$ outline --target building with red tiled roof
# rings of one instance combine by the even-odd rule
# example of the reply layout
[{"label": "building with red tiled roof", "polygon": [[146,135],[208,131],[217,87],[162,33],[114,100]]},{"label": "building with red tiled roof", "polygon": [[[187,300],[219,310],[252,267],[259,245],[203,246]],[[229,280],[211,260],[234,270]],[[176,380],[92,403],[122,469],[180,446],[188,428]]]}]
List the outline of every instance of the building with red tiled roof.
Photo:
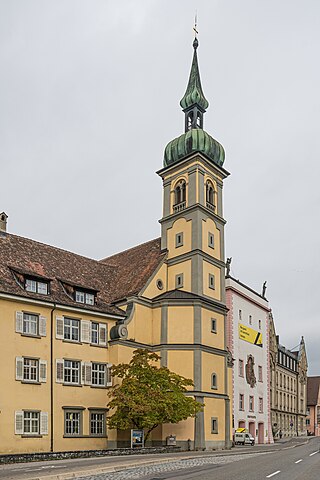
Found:
[{"label": "building with red tiled roof", "polygon": [[307,417],[306,421],[308,434],[311,435],[320,436],[320,376],[307,377]]},{"label": "building with red tiled roof", "polygon": [[163,167],[158,173],[163,182],[163,216],[161,220],[161,237],[99,261],[11,234],[7,230],[7,214],[0,214],[0,267],[1,381],[7,387],[0,397],[0,453],[13,453],[104,449],[130,445],[130,432],[106,429],[108,388],[113,383],[110,373],[110,365],[129,361],[135,348],[146,348],[161,355],[160,365],[193,380],[193,386],[187,393],[205,406],[195,417],[173,425],[161,425],[152,432],[149,442],[153,445],[165,444],[167,436],[174,435],[178,447],[199,449],[230,447],[232,431],[231,397],[232,393],[232,359],[226,345],[226,323],[223,196],[223,182],[229,173],[223,168],[224,152],[223,146],[203,130],[205,109],[209,106],[201,87],[197,56],[198,42],[195,38],[193,59],[188,87],[181,103],[185,117],[185,132],[168,144],[165,150]]}]

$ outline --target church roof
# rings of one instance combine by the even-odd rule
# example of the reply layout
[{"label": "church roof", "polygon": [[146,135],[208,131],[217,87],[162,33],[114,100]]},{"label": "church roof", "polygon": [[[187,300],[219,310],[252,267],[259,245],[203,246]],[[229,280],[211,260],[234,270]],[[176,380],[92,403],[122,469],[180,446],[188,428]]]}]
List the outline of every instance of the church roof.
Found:
[{"label": "church roof", "polygon": [[157,238],[124,251],[104,259],[99,262],[117,269],[116,270],[113,281],[113,290],[111,294],[113,301],[137,294],[139,293],[155,270],[160,264],[166,255],[166,251],[161,251],[161,239]]},{"label": "church roof", "polygon": [[191,69],[188,83],[186,91],[183,97],[180,102],[181,108],[186,109],[196,104],[200,106],[204,110],[208,109],[209,103],[205,97],[202,88],[199,69],[197,55],[198,41],[196,37],[193,43],[194,51]]},{"label": "church roof", "polygon": [[315,376],[313,377],[308,377],[307,380],[307,405],[317,405],[318,403],[318,399],[320,384],[320,376]]}]

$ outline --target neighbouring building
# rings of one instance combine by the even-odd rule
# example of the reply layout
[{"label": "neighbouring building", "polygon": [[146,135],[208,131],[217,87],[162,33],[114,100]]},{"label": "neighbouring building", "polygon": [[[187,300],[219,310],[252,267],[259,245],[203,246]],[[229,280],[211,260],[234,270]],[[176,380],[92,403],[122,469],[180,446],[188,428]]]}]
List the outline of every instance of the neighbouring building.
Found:
[{"label": "neighbouring building", "polygon": [[269,321],[270,343],[270,382],[271,404],[271,411],[273,435],[277,438],[284,436],[299,436],[307,434],[306,423],[307,399],[307,370],[308,366],[304,339],[302,336],[298,350],[291,351],[279,343],[279,338],[276,334],[272,313],[270,315]]},{"label": "neighbouring building", "polygon": [[320,376],[307,377],[307,414],[306,423],[308,435],[320,436]]},{"label": "neighbouring building", "polygon": [[155,445],[164,443],[168,434],[176,435],[177,445],[185,447],[190,443],[194,449],[229,447],[231,439],[232,358],[226,347],[225,259],[224,254],[223,181],[229,174],[223,167],[225,154],[222,145],[203,130],[204,116],[208,103],[202,91],[197,58],[198,42],[195,38],[192,66],[186,92],[180,103],[185,117],[184,133],[168,144],[165,150],[163,167],[158,173],[163,181],[163,216],[161,220],[161,237],[100,261],[93,260],[73,253],[8,233],[6,214],[0,214],[0,281],[1,361],[0,378],[3,388],[0,395],[0,453],[79,450],[112,448],[129,445],[129,433],[106,429],[107,390],[112,381],[109,365],[130,361],[133,349],[144,347],[161,354],[161,364],[194,381],[194,388],[188,393],[206,405],[202,413],[176,425],[163,425],[154,431],[150,441]]},{"label": "neighbouring building", "polygon": [[246,428],[259,444],[273,442],[270,413],[269,366],[269,306],[266,298],[238,280],[230,276],[227,271],[226,284],[226,303],[229,310],[227,318],[227,344],[231,352],[234,361],[232,386],[233,396],[233,432],[238,428]]}]

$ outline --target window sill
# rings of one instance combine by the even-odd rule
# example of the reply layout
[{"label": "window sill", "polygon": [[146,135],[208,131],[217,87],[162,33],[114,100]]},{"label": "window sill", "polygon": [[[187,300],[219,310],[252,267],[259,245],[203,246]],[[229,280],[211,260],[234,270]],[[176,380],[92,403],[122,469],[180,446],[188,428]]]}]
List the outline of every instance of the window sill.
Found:
[{"label": "window sill", "polygon": [[36,381],[22,380],[21,382],[22,384],[37,385],[41,385],[41,382]]},{"label": "window sill", "polygon": [[84,385],[73,383],[64,383],[66,382],[62,383],[63,386],[72,387],[81,387]]},{"label": "window sill", "polygon": [[217,331],[215,330],[211,330],[211,333],[217,334]]},{"label": "window sill", "polygon": [[21,438],[42,438],[43,436],[39,434],[23,434],[22,433]]},{"label": "window sill", "polygon": [[83,343],[77,340],[65,339],[61,340],[66,343],[70,343],[79,345],[83,345],[81,344]]},{"label": "window sill", "polygon": [[211,385],[211,390],[218,390],[218,387],[212,386]]},{"label": "window sill", "polygon": [[38,339],[39,339],[43,338],[39,335],[37,334],[30,334],[22,332],[20,334],[22,335],[20,336]]},{"label": "window sill", "polygon": [[64,433],[63,438],[75,439],[76,438],[82,438],[86,439],[91,438],[97,438],[106,439],[109,437],[106,435],[81,435],[83,434],[77,435],[65,434]]},{"label": "window sill", "polygon": [[91,388],[105,389],[108,387],[105,385],[90,385]]}]

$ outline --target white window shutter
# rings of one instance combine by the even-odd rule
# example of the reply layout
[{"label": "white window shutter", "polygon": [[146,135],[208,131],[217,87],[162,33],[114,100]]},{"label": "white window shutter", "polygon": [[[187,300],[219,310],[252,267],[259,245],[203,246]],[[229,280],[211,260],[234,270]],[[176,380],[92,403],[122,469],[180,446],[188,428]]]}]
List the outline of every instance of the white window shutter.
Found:
[{"label": "white window shutter", "polygon": [[16,380],[21,381],[23,380],[23,364],[24,362],[23,357],[16,357]]},{"label": "white window shutter", "polygon": [[81,320],[81,342],[86,343],[90,343],[91,339],[91,322],[87,320]]},{"label": "white window shutter", "polygon": [[15,434],[18,435],[22,435],[24,432],[23,428],[24,424],[24,412],[22,411],[15,411]]},{"label": "white window shutter", "polygon": [[63,383],[64,381],[64,360],[62,359],[56,359],[56,382],[59,383]]},{"label": "white window shutter", "polygon": [[48,435],[48,412],[40,412],[40,434],[43,435]]},{"label": "white window shutter", "polygon": [[47,321],[46,317],[40,315],[39,318],[39,335],[43,337],[45,337],[47,333],[46,334],[46,329]]},{"label": "white window shutter", "polygon": [[81,362],[81,384],[84,385],[85,383],[85,362]]},{"label": "white window shutter", "polygon": [[110,363],[106,365],[106,386],[109,387],[107,386],[112,386],[112,379],[111,372],[110,368],[112,367],[112,363],[111,365]]},{"label": "white window shutter", "polygon": [[45,360],[40,360],[39,363],[39,381],[42,383],[46,383],[47,381],[47,361]]},{"label": "white window shutter", "polygon": [[64,339],[64,321],[63,317],[58,317],[57,315],[56,320],[56,339]]},{"label": "white window shutter", "polygon": [[107,344],[107,325],[102,323],[99,323],[99,345],[102,346],[106,346]]},{"label": "white window shutter", "polygon": [[23,312],[19,311],[17,311],[16,314],[16,332],[21,333],[23,333]]},{"label": "white window shutter", "polygon": [[85,385],[91,385],[92,383],[92,366],[91,362],[85,362],[85,382],[84,380]]}]

